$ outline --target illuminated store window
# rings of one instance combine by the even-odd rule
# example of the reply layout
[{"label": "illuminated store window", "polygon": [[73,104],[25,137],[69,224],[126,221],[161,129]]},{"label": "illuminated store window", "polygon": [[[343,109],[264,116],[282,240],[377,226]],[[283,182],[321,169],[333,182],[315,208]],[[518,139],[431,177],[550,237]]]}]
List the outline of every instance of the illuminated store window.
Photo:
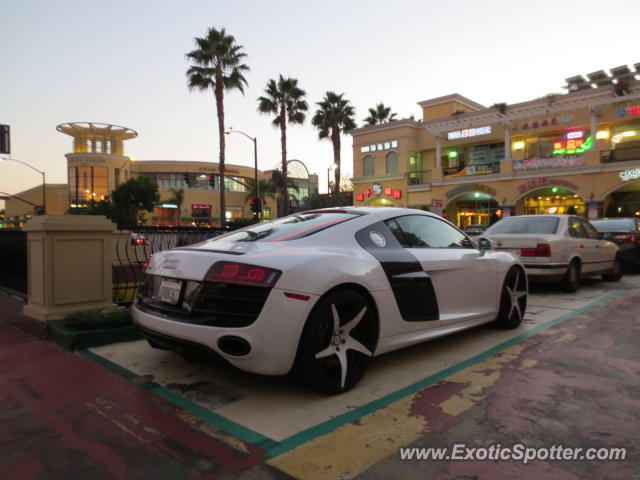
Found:
[{"label": "illuminated store window", "polygon": [[93,167],[86,166],[82,167],[70,167],[68,171],[68,179],[70,204],[84,205],[92,200],[99,201],[105,199],[108,193],[108,171],[107,167]]},{"label": "illuminated store window", "polygon": [[398,172],[398,156],[396,152],[391,152],[386,155],[386,173],[389,174],[394,174]]},{"label": "illuminated store window", "polygon": [[366,155],[363,159],[363,176],[373,176],[374,174],[374,161],[372,156],[370,155]]}]

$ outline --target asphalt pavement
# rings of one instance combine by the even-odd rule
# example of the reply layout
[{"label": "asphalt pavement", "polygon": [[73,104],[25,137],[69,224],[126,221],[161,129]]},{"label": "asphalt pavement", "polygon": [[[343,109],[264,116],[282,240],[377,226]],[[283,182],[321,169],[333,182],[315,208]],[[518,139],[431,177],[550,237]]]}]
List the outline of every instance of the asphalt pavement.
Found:
[{"label": "asphalt pavement", "polygon": [[[242,428],[242,417],[225,415],[234,410],[209,408],[184,387],[161,382],[157,375],[137,371],[116,355],[111,361],[93,352],[69,353],[42,338],[42,327],[20,315],[21,301],[0,292],[0,470],[3,478],[19,479],[54,478],[235,478],[248,479],[289,478],[318,479],[351,478],[381,479],[392,478],[480,479],[507,478],[640,478],[637,447],[640,404],[639,306],[640,290],[632,278],[620,283],[588,282],[577,296],[561,297],[542,288],[533,299],[529,319],[541,314],[544,319],[480,353],[468,352],[489,327],[422,348],[458,349],[455,363],[393,392],[368,393],[369,403],[348,404],[358,397],[313,398],[303,392],[311,417],[327,403],[331,413],[342,400],[343,408],[314,427],[294,432],[290,421],[281,437],[256,435],[254,430]],[[627,448],[625,460],[535,460],[530,462],[486,460],[402,460],[400,448],[449,448],[462,443],[480,450],[497,444],[504,449],[520,444],[528,448]],[[401,376],[403,362],[422,356],[411,352],[381,357],[383,374]],[[276,379],[272,390],[265,379],[259,394],[277,396],[282,390],[298,388],[286,380]],[[234,400],[214,391],[218,404],[233,405]],[[273,420],[270,411],[254,412],[247,424],[259,414]],[[204,367],[191,365],[195,377]],[[547,316],[549,309],[556,309],[559,315]]]}]

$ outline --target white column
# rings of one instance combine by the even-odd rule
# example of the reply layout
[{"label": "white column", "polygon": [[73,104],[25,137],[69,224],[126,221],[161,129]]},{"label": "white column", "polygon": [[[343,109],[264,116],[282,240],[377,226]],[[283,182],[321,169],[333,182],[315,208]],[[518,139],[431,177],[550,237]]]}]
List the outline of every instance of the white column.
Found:
[{"label": "white column", "polygon": [[596,136],[598,127],[597,122],[597,111],[596,107],[591,107],[590,112],[590,125],[592,140],[592,146],[593,144],[592,150],[597,151],[599,150]]},{"label": "white column", "polygon": [[505,121],[504,126],[504,144],[505,156],[504,160],[507,161],[511,160],[511,145],[510,126]]},{"label": "white column", "polygon": [[441,143],[439,134],[435,136],[436,142],[436,168],[441,168]]}]

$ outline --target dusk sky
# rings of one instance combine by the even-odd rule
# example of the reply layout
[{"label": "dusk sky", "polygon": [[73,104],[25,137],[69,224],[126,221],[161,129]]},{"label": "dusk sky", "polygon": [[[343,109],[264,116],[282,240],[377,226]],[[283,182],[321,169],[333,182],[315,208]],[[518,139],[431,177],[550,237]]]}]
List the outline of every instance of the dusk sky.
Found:
[{"label": "dusk sky", "polygon": [[[319,141],[309,119],[327,89],[342,93],[355,105],[359,126],[370,107],[381,101],[392,107],[399,117],[421,116],[417,101],[457,92],[486,106],[499,102],[514,103],[561,91],[567,77],[640,61],[639,36],[640,1],[450,1],[244,1],[62,1],[0,0],[1,79],[0,84],[0,123],[12,126],[12,156],[46,171],[48,183],[66,183],[66,153],[71,152],[71,138],[56,131],[58,123],[88,121],[121,125],[137,130],[139,138],[125,142],[125,153],[137,160],[177,160],[218,161],[217,121],[213,93],[188,92],[185,53],[193,49],[195,36],[204,36],[208,26],[224,27],[244,48],[251,71],[246,75],[249,85],[244,96],[234,91],[225,98],[226,124],[259,138],[259,169],[272,169],[280,160],[279,131],[270,126],[272,118],[256,114],[257,101],[268,79],[282,75],[295,77],[306,91],[310,111],[305,125],[289,127],[288,158],[302,160],[312,173],[320,174],[321,191],[326,190],[327,167],[333,162],[330,141]],[[0,162],[0,192],[15,193],[38,184],[41,178],[31,170],[14,162]],[[227,137],[227,163],[253,165],[253,144],[240,135]],[[342,162],[345,173],[352,173],[351,136],[343,137]]]}]

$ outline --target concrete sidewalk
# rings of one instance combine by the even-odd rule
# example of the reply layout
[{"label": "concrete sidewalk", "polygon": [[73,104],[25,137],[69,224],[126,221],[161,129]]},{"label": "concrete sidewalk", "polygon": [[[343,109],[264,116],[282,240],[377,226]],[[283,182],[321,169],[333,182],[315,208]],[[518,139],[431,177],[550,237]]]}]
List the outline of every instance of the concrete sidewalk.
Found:
[{"label": "concrete sidewalk", "polygon": [[[17,328],[24,327],[36,333],[42,333],[33,328],[34,324],[20,315],[21,302],[0,292],[0,470],[2,479],[27,479],[116,478],[120,479],[193,478],[212,478],[250,468],[260,462],[263,456],[260,449],[237,440],[149,393],[138,385],[110,372],[80,356],[61,350],[53,344],[39,339]],[[260,465],[255,472],[270,467]]]}]

